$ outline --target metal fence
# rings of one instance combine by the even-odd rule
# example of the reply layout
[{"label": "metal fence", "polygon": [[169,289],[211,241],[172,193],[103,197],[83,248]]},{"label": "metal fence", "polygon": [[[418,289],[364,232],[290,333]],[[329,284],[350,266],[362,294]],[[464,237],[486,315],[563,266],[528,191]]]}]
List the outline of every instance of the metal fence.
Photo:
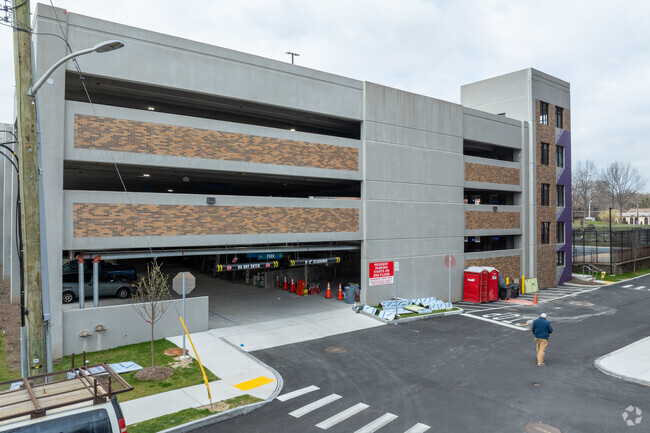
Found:
[{"label": "metal fence", "polygon": [[634,229],[611,232],[611,246],[610,243],[610,232],[607,230],[585,229],[577,229],[573,231],[573,263],[609,263],[610,259],[610,250],[612,255],[612,262],[618,263],[641,258],[650,257],[650,229]]}]

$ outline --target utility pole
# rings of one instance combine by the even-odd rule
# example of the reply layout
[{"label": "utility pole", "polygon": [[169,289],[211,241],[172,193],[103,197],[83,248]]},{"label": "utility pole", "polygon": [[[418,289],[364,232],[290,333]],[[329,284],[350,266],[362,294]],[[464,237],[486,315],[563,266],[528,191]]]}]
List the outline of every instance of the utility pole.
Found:
[{"label": "utility pole", "polygon": [[20,216],[22,220],[22,245],[18,246],[22,249],[23,294],[23,303],[26,316],[26,340],[27,357],[26,361],[28,376],[46,373],[42,368],[46,365],[46,354],[42,296],[39,189],[38,142],[36,120],[36,97],[26,95],[33,82],[33,74],[30,17],[30,0],[13,0],[14,51],[16,87],[17,127],[19,142],[20,174]]}]

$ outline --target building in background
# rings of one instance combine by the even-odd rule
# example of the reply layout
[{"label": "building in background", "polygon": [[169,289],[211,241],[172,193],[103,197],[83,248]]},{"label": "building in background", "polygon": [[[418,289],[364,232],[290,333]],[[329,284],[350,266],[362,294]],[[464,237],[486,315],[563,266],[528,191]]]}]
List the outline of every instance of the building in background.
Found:
[{"label": "building in background", "polygon": [[[462,87],[462,105],[353,79],[68,12],[38,4],[34,40],[37,77],[68,52],[65,42],[45,35],[60,32],[58,19],[74,51],[117,38],[126,44],[117,52],[80,58],[84,81],[71,63],[58,69],[38,92],[49,274],[53,354],[58,357],[78,343],[80,327],[93,328],[100,315],[105,322],[104,345],[131,343],[140,338],[125,330],[127,310],[112,306],[110,315],[95,309],[63,310],[61,264],[77,255],[130,258],[160,256],[174,251],[206,256],[220,264],[232,264],[233,255],[242,252],[308,259],[342,258],[341,270],[361,284],[361,301],[371,305],[395,295],[395,284],[369,285],[370,262],[399,261],[399,296],[407,298],[434,296],[446,300],[448,280],[445,256],[453,253],[457,264],[452,273],[452,300],[462,299],[462,271],[468,265],[491,265],[512,279],[537,276],[541,288],[558,285],[571,277],[569,84],[531,68]],[[3,264],[9,256],[3,247]]]}]

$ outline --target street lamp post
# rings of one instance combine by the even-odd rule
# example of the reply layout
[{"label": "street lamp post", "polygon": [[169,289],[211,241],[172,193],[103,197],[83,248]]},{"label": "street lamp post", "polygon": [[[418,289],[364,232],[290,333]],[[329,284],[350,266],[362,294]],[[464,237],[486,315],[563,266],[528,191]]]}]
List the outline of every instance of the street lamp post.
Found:
[{"label": "street lamp post", "polygon": [[[14,34],[14,55],[15,65],[17,125],[20,168],[20,218],[22,222],[22,241],[19,247],[22,260],[22,281],[21,294],[25,323],[24,335],[26,341],[21,341],[22,351],[21,364],[23,376],[42,374],[44,365],[50,365],[48,358],[52,357],[47,352],[45,338],[45,323],[43,313],[40,212],[39,195],[40,170],[39,166],[36,105],[35,94],[57,67],[75,57],[94,52],[102,53],[122,47],[123,43],[119,41],[109,41],[98,44],[93,47],[70,54],[53,65],[44,76],[32,85],[33,75],[31,40],[31,33],[17,30]],[[13,18],[15,27],[21,29],[30,29],[30,1],[13,0]]]},{"label": "street lamp post", "polygon": [[287,51],[285,54],[291,55],[291,60],[292,66],[294,63],[294,57],[297,57],[301,55],[298,53]]}]

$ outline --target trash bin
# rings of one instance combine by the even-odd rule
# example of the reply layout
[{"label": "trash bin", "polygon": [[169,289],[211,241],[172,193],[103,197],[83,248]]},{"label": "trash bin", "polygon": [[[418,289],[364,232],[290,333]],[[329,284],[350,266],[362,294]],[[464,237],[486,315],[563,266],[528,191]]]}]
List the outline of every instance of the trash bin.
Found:
[{"label": "trash bin", "polygon": [[355,298],[356,288],[355,286],[346,285],[344,289],[345,295],[345,300],[347,304],[352,304],[355,302]]}]

